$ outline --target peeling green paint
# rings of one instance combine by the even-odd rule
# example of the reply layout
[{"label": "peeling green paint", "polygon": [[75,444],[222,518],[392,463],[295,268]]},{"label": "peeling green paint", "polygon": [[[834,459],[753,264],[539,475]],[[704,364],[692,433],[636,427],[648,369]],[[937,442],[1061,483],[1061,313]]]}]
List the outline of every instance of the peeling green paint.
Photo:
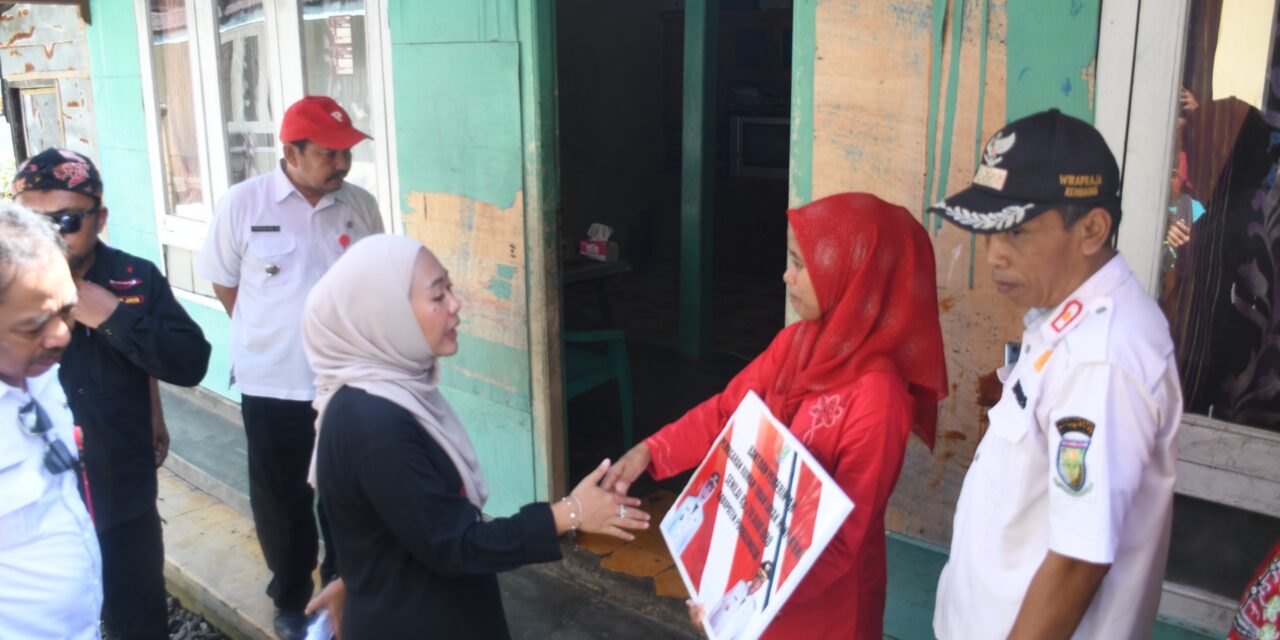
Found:
[{"label": "peeling green paint", "polygon": [[537,395],[531,399],[533,438],[529,451],[533,475],[531,499],[547,500],[568,487],[552,485],[558,470],[567,476],[567,456],[561,455],[565,447],[562,396],[556,389],[562,388],[563,378],[559,376],[560,282],[557,262],[539,256],[556,256],[559,245],[557,218],[559,186],[556,18],[556,4],[540,0],[516,0],[518,33],[521,41],[520,68],[526,231],[526,274],[542,274],[525,278],[526,296],[530,306],[530,380],[541,380],[541,388],[536,391],[547,401],[539,404]]},{"label": "peeling green paint", "polygon": [[933,0],[932,41],[931,39],[932,57],[930,71],[929,100],[926,127],[926,176],[921,208],[924,225],[929,228],[929,214],[926,208],[933,203],[933,185],[936,174],[935,170],[937,123],[941,85],[943,54],[943,39],[945,31],[945,24],[947,0]]},{"label": "peeling green paint", "polygon": [[[460,42],[444,44],[397,44],[392,46],[398,163],[402,196],[412,191],[456,194],[487,202],[505,210],[512,207],[523,182],[523,162],[519,70],[519,44],[514,42]],[[430,3],[419,11],[446,14],[457,10]]]},{"label": "peeling green paint", "polygon": [[506,280],[510,280],[514,278],[517,271],[517,267],[513,265],[500,265],[497,266],[498,277],[502,278]]},{"label": "peeling green paint", "polygon": [[1073,0],[1069,2],[1045,2],[1041,0],[1007,0],[1007,56],[1006,114],[1009,121],[1052,107],[1089,122],[1094,120],[1094,108],[1088,88],[1081,78],[1082,72],[1092,66],[1097,54],[1100,0]]},{"label": "peeling green paint", "polygon": [[[950,164],[954,139],[954,127],[957,108],[960,73],[961,46],[963,42],[963,27],[966,3],[962,0],[955,0],[951,17],[951,44],[950,63],[942,139],[941,165],[938,171],[938,184],[937,191],[928,202],[935,202],[943,198],[948,192],[948,185],[950,174]],[[935,234],[940,230],[942,223],[942,216],[935,216],[934,229]]]},{"label": "peeling green paint", "polygon": [[[460,329],[458,338],[459,344],[458,354],[450,358],[442,369],[442,384],[469,392],[516,409],[528,410],[530,401],[529,355],[527,351],[468,334]],[[462,325],[465,330],[465,310]]]},{"label": "peeling green paint", "polygon": [[485,513],[495,518],[513,514],[522,506],[536,499],[529,461],[534,444],[531,416],[527,410],[514,409],[458,388],[442,387],[442,392],[466,428],[475,448],[480,465],[488,484],[490,498],[484,508]]},{"label": "peeling green paint", "polygon": [[[975,132],[974,168],[979,165],[983,143],[983,131],[985,111],[986,83],[988,67],[989,13],[990,0],[979,0],[980,5],[979,32],[979,43],[980,47],[978,77],[978,99]],[[976,260],[976,234],[970,234],[970,256],[968,274],[968,287],[973,290],[974,283]]]},{"label": "peeling green paint", "polygon": [[512,286],[511,281],[495,277],[490,279],[486,287],[491,292],[497,297],[502,300],[507,301],[511,300],[512,294]]}]

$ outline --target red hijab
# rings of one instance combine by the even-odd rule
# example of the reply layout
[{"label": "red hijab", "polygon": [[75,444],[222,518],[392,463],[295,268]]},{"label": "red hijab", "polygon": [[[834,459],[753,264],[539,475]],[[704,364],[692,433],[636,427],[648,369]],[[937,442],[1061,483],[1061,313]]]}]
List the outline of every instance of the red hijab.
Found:
[{"label": "red hijab", "polygon": [[868,194],[848,193],[829,196],[787,213],[817,296],[821,318],[802,322],[794,332],[768,402],[775,415],[790,421],[807,395],[847,385],[870,371],[889,371],[903,378],[916,403],[913,431],[932,449],[936,433],[937,405],[947,395],[947,379],[939,320],[934,257],[931,242],[923,226],[905,209]]}]

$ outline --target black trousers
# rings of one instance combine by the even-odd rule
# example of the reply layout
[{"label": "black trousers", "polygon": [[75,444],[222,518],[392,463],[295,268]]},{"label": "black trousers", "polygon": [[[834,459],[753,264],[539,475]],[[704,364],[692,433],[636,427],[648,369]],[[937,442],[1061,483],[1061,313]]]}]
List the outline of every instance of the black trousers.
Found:
[{"label": "black trousers", "polygon": [[103,591],[104,599],[102,617],[111,636],[129,640],[165,640],[169,638],[165,583],[163,574],[164,554],[160,516],[153,502],[149,511],[137,517],[98,532],[103,565]]},{"label": "black trousers", "polygon": [[[311,573],[315,570],[319,544],[315,495],[307,480],[315,439],[315,412],[309,401],[296,401],[245,395],[241,405],[248,447],[249,497],[258,537],[266,563],[273,575],[266,591],[278,609],[285,611],[302,611],[311,597],[314,586]],[[322,510],[318,513],[325,540],[326,553],[320,577],[326,582],[336,576],[335,559],[325,517]]]}]

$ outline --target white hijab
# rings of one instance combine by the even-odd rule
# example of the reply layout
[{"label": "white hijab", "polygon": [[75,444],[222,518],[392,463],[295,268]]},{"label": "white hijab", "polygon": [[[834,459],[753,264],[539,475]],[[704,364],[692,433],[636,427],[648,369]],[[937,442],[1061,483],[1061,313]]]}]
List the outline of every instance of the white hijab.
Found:
[{"label": "white hijab", "polygon": [[[317,443],[326,408],[334,393],[345,384],[389,400],[409,411],[450,458],[461,477],[467,498],[479,509],[487,499],[487,486],[468,434],[438,388],[439,369],[410,304],[410,291],[415,262],[424,245],[410,237],[377,234],[355,242],[315,286],[307,298],[301,331],[307,359],[316,376]],[[315,485],[316,470],[314,453],[308,479]]]}]

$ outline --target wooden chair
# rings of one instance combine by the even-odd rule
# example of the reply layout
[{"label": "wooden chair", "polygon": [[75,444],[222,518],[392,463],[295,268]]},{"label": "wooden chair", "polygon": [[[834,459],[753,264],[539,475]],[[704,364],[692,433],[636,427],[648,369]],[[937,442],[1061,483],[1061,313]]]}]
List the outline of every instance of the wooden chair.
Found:
[{"label": "wooden chair", "polygon": [[[624,449],[629,449],[633,443],[633,412],[631,378],[624,333],[620,330],[596,330],[592,331],[566,331],[562,333],[565,344],[563,357],[565,381],[565,402],[612,380],[616,381],[621,412]],[[604,345],[604,352],[583,347],[593,345]]]}]

